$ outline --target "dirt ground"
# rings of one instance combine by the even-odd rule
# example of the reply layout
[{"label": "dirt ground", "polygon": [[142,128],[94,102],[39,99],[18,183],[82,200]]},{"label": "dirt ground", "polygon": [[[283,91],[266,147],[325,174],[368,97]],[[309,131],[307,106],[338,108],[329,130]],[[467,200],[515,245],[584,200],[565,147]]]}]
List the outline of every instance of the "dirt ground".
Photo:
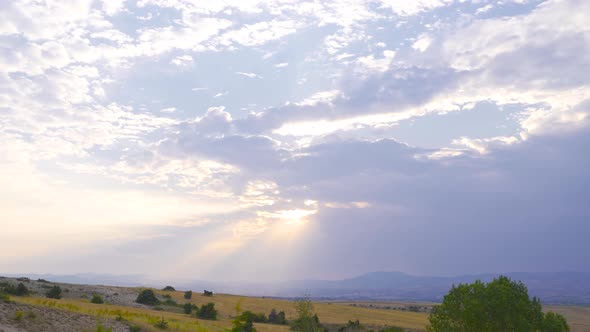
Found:
[{"label": "dirt ground", "polygon": [[[0,332],[21,332],[25,331],[36,332],[52,332],[59,331],[68,332],[95,331],[99,323],[106,328],[112,328],[112,332],[120,332],[129,331],[129,327],[125,324],[113,320],[103,319],[99,321],[96,317],[44,307],[13,303],[0,303]],[[18,319],[17,311],[22,313]]]}]

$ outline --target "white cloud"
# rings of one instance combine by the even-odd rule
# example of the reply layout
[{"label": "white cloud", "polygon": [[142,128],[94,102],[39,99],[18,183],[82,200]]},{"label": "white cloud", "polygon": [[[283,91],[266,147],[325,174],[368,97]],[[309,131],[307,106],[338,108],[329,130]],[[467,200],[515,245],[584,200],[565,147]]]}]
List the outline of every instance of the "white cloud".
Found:
[{"label": "white cloud", "polygon": [[236,72],[235,74],[246,77],[251,78],[262,78],[262,77],[254,73],[248,72]]},{"label": "white cloud", "polygon": [[193,65],[194,61],[192,56],[188,55],[180,55],[182,56],[178,56],[171,60],[171,64],[181,67],[185,67]]},{"label": "white cloud", "polygon": [[410,16],[418,14],[422,12],[428,11],[451,4],[455,1],[453,0],[380,0],[383,7],[389,8],[396,14],[402,16]]},{"label": "white cloud", "polygon": [[427,50],[432,42],[432,39],[427,35],[423,34],[418,37],[418,39],[412,44],[412,48],[418,51],[423,52]]},{"label": "white cloud", "polygon": [[220,44],[228,46],[234,43],[246,46],[257,46],[265,44],[268,42],[280,39],[297,31],[297,22],[293,20],[278,21],[278,19],[266,22],[261,22],[245,25],[239,29],[227,32],[220,37]]}]

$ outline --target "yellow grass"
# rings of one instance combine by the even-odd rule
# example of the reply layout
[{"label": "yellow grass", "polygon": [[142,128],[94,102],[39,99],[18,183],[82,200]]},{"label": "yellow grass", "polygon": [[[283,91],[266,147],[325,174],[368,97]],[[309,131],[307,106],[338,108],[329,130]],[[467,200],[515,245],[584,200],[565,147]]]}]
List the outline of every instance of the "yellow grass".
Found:
[{"label": "yellow grass", "polygon": [[[242,311],[248,310],[257,313],[263,313],[268,314],[273,308],[279,311],[285,311],[288,320],[295,318],[295,309],[292,301],[256,297],[249,297],[221,294],[216,294],[212,297],[206,297],[198,293],[194,293],[191,300],[186,300],[183,296],[184,292],[173,292],[155,291],[160,294],[168,294],[179,304],[190,302],[199,305],[213,302],[219,313],[217,321],[200,320],[188,315],[163,311],[107,304],[93,304],[81,299],[65,299],[57,300],[34,297],[18,297],[12,298],[18,302],[43,306],[106,318],[114,319],[119,315],[133,324],[139,325],[149,331],[159,331],[152,326],[163,317],[168,322],[170,331],[228,331],[231,327],[231,321],[236,314],[236,306],[239,302]],[[331,303],[314,303],[315,309],[322,323],[344,325],[350,320],[358,320],[364,325],[377,327],[382,326],[395,326],[420,330],[424,330],[427,323],[427,315],[422,313],[354,307],[347,304]],[[255,324],[256,329],[261,332],[272,331],[288,331],[290,327],[268,324]]]},{"label": "yellow grass", "polygon": [[[424,330],[428,322],[428,315],[424,313],[420,313],[392,310],[364,308],[351,306],[347,304],[331,303],[314,303],[316,311],[322,323],[333,324],[345,324],[350,320],[354,320],[358,319],[362,324],[376,326],[396,326],[415,329]],[[236,314],[236,304],[241,301],[241,310],[249,310],[256,313],[263,313],[268,314],[273,308],[279,311],[285,311],[287,319],[293,319],[296,315],[293,302],[291,301],[257,297],[247,297],[223,294],[216,294],[212,297],[206,297],[201,294],[194,293],[190,301],[183,298],[184,292],[156,291],[161,295],[166,294],[170,295],[176,302],[181,303],[189,302],[200,305],[210,302],[215,303],[215,307],[219,312],[219,319],[229,319]]]}]

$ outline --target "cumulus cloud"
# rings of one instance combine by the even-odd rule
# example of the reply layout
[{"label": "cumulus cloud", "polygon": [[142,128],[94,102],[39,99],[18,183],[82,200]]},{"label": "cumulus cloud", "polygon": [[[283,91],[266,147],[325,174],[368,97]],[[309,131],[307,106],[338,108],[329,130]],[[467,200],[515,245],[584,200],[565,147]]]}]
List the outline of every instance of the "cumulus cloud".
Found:
[{"label": "cumulus cloud", "polygon": [[[220,276],[226,266],[244,266],[242,278],[264,271],[278,279],[279,272],[298,277],[342,276],[374,270],[393,269],[424,273],[469,273],[496,270],[569,270],[588,257],[585,193],[588,184],[589,109],[590,82],[583,68],[590,67],[587,2],[579,0],[489,6],[459,1],[433,0],[407,1],[294,1],[290,0],[199,2],[180,0],[141,0],[135,9],[128,1],[9,2],[0,6],[0,151],[1,207],[7,218],[54,230],[57,239],[71,226],[90,244],[102,235],[123,247],[132,243],[141,260],[147,247],[172,242],[185,252],[197,252],[170,263],[170,272],[178,269],[194,277],[197,260],[204,276]],[[59,247],[59,240],[30,247],[32,257]],[[99,258],[110,253],[97,250],[97,263],[138,271],[142,265],[131,267]],[[285,259],[281,266],[260,258],[271,250]],[[431,147],[412,137],[446,137]],[[138,238],[107,231],[132,227]],[[0,240],[3,244],[21,230],[12,227]],[[460,254],[466,258],[452,267],[446,258]],[[497,245],[498,240],[514,254],[509,260]],[[556,241],[549,252],[544,242],[549,233]],[[48,215],[57,216],[42,226],[37,221]],[[85,218],[86,211],[113,211]],[[259,270],[248,269],[248,259],[256,260]],[[0,256],[0,266],[12,266],[12,262]],[[497,121],[480,130],[492,115]],[[350,265],[333,259],[346,255]]]}]

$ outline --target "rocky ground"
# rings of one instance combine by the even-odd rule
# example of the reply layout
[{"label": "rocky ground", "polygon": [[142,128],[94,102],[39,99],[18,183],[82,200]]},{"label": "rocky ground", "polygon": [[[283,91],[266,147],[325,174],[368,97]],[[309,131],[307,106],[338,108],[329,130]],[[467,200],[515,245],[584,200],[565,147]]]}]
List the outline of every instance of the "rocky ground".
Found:
[{"label": "rocky ground", "polygon": [[129,327],[125,324],[112,320],[107,319],[97,320],[96,317],[44,307],[15,303],[0,303],[0,332],[22,332],[26,331],[35,332],[67,332],[96,331],[99,324],[107,328],[111,328],[113,332],[118,332],[129,331]]},{"label": "rocky ground", "polygon": [[135,302],[140,289],[110,286],[90,285],[62,284],[44,280],[30,280],[26,278],[14,278],[0,277],[0,283],[6,282],[15,285],[22,283],[31,291],[33,295],[44,296],[51,287],[58,285],[62,290],[62,298],[83,299],[91,299],[93,294],[97,294],[103,297],[104,301],[108,303],[127,306],[140,307],[145,307]]}]

